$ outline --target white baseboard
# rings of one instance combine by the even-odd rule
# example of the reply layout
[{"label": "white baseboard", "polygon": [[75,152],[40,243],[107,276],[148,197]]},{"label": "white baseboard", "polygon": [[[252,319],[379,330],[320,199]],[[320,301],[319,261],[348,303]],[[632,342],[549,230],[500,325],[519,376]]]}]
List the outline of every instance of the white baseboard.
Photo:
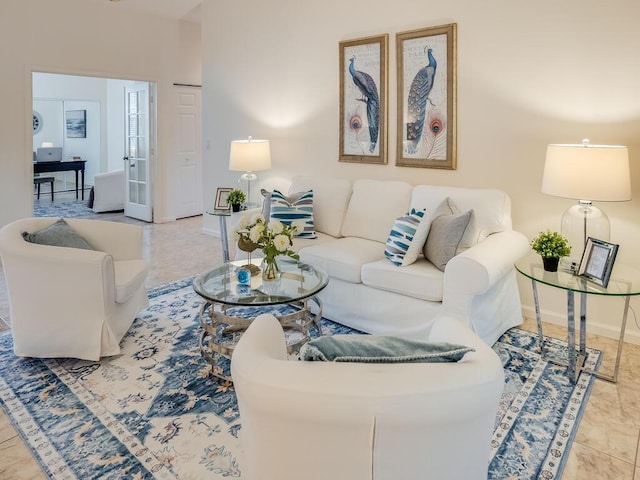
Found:
[{"label": "white baseboard", "polygon": [[[604,324],[588,319],[588,326],[587,331],[590,333],[617,340],[619,339],[620,331],[613,326]],[[559,326],[567,327],[567,319],[565,315],[550,311],[545,310],[541,310],[541,317],[543,322],[547,322]],[[624,341],[631,344],[640,345],[640,332],[632,331],[628,327],[625,334]],[[522,305],[522,312],[524,317],[528,318],[535,319],[535,308],[531,305]],[[634,321],[633,314],[630,310],[627,322],[627,326]],[[579,316],[576,316],[576,323],[578,329]]]}]

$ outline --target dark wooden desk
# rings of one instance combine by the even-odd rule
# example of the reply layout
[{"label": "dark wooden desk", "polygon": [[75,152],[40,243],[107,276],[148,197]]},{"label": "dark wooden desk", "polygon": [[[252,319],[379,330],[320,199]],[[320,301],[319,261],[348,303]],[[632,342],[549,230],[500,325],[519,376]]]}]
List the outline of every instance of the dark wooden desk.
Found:
[{"label": "dark wooden desk", "polygon": [[81,181],[81,197],[84,201],[84,195],[85,181],[84,176],[86,160],[75,160],[71,161],[51,162],[33,162],[34,174],[67,171],[75,171],[76,199],[78,199],[78,174],[80,171]]}]

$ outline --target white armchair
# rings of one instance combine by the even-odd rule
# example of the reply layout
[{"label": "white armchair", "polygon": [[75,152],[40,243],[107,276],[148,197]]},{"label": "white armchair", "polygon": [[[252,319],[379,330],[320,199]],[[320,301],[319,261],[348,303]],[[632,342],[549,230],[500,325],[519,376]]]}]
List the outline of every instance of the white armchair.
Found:
[{"label": "white armchair", "polygon": [[125,181],[124,170],[117,170],[98,174],[94,176],[94,195],[92,209],[97,213],[110,211],[123,210],[125,205]]},{"label": "white armchair", "polygon": [[56,222],[58,218],[26,218],[6,225],[0,231],[0,252],[10,301],[10,321],[16,355],[38,357],[70,357],[91,360],[120,353],[119,343],[138,313],[149,304],[144,283],[148,269],[142,257],[143,233],[141,227],[122,223],[82,219],[66,219],[67,223],[97,251],[29,243],[23,239],[22,233],[38,231]]},{"label": "white armchair", "polygon": [[504,372],[497,354],[467,327],[453,317],[442,317],[434,321],[428,341],[443,341],[474,347],[477,351],[467,354],[459,363],[404,363],[400,364],[309,362],[287,360],[284,336],[281,326],[272,315],[258,316],[239,341],[232,358],[231,369],[237,395],[242,426],[240,436],[243,448],[241,463],[243,478],[250,480],[280,480],[297,476],[310,480],[387,480],[392,479],[415,480],[435,479],[486,480],[492,432],[495,426],[498,403],[504,386]]}]

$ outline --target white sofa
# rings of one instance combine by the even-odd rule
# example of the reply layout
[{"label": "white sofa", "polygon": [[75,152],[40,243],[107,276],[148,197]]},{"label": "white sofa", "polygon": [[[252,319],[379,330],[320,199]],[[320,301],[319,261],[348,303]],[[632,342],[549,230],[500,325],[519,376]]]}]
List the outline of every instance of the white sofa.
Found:
[{"label": "white sofa", "polygon": [[[510,197],[504,192],[497,190],[424,185],[413,186],[406,182],[362,179],[351,182],[344,178],[297,176],[291,183],[289,193],[314,190],[313,211],[317,239],[294,239],[294,246],[303,262],[323,268],[330,276],[329,284],[319,295],[324,307],[323,317],[371,334],[400,335],[419,339],[425,335],[434,319],[443,315],[458,317],[486,342],[491,345],[508,329],[522,323],[521,306],[513,263],[528,251],[528,239],[522,234],[512,230]],[[462,213],[472,208],[473,214],[457,253],[442,272],[421,255],[415,263],[402,267],[395,266],[384,256],[385,245],[395,219],[413,208],[433,211],[447,196]]]},{"label": "white sofa", "polygon": [[491,438],[504,382],[504,372],[497,354],[456,318],[440,317],[426,332],[428,341],[454,343],[476,348],[456,363],[351,363],[288,361],[282,328],[273,316],[265,314],[257,317],[240,340],[233,354],[231,368],[242,422],[241,439],[244,454],[240,460],[243,479],[278,480],[301,477],[306,480],[425,479],[486,480]]},{"label": "white sofa", "polygon": [[27,242],[22,236],[23,232],[33,233],[49,227],[59,218],[41,217],[21,219],[4,226],[0,231],[0,252],[10,302],[10,319],[15,355],[35,357],[70,357],[95,361],[104,356],[120,354],[120,342],[139,312],[149,304],[144,282],[149,269],[142,257],[143,232],[140,226],[114,222],[73,218],[65,219],[71,228],[91,245],[95,250],[46,245]]},{"label": "white sofa", "polygon": [[93,203],[90,207],[97,213],[123,210],[125,206],[125,181],[124,170],[117,170],[94,175],[93,199]]}]

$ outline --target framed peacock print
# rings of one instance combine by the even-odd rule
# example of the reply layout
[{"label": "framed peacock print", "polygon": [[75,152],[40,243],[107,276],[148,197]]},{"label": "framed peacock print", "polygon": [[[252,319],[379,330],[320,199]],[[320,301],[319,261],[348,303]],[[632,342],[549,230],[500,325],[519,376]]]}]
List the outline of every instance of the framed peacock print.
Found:
[{"label": "framed peacock print", "polygon": [[339,43],[340,79],[340,118],[339,161],[344,162],[387,164],[387,90],[388,34],[383,35],[344,41]]},{"label": "framed peacock print", "polygon": [[448,169],[455,170],[457,163],[457,155],[456,94],[457,90],[456,39],[456,23],[441,26],[396,33],[397,65],[397,150],[396,165],[400,166]]}]

